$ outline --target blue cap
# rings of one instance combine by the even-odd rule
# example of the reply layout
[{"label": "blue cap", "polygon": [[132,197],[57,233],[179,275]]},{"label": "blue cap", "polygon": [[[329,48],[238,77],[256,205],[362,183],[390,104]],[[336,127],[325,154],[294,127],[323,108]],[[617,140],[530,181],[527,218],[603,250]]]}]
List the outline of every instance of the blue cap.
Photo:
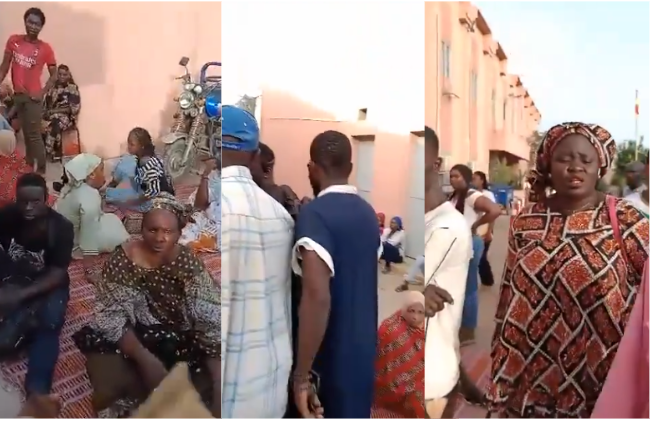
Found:
[{"label": "blue cap", "polygon": [[224,105],[222,108],[222,137],[230,136],[237,139],[237,141],[228,141],[222,140],[222,149],[245,152],[254,152],[258,150],[259,146],[259,127],[254,116],[244,109],[231,105]]}]

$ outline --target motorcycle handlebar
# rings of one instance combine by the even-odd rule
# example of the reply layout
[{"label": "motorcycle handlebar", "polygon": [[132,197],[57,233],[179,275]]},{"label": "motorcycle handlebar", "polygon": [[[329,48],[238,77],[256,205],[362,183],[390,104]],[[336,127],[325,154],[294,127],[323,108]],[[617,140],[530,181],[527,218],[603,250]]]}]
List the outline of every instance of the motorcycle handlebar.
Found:
[{"label": "motorcycle handlebar", "polygon": [[203,65],[200,71],[200,83],[203,84],[206,82],[206,73],[209,67],[221,67],[221,62],[208,62]]}]

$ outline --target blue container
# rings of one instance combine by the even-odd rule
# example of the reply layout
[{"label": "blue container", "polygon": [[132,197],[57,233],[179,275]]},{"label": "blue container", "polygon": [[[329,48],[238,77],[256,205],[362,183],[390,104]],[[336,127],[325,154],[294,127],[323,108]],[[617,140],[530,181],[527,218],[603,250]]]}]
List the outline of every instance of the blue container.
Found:
[{"label": "blue container", "polygon": [[514,190],[512,186],[506,185],[492,185],[490,188],[494,195],[497,203],[507,210],[509,210],[512,201],[514,197]]}]

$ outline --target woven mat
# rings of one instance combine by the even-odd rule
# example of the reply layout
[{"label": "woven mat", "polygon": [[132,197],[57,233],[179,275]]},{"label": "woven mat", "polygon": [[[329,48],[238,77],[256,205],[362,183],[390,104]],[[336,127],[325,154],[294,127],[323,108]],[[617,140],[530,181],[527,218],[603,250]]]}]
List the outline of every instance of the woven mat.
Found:
[{"label": "woven mat", "polygon": [[[464,366],[467,371],[469,376],[477,385],[480,389],[487,384],[490,370],[491,360],[488,351],[475,345],[465,347],[461,348],[461,358]],[[469,404],[463,400],[457,402],[458,404],[454,416],[455,419],[466,419],[485,418],[486,410],[483,408]]]},{"label": "woven mat", "polygon": [[[59,418],[92,418],[96,416],[92,408],[91,398],[92,390],[85,368],[85,359],[76,347],[72,339],[72,334],[90,322],[92,316],[95,296],[94,287],[86,281],[82,261],[75,261],[69,266],[70,284],[70,299],[66,315],[66,320],[60,338],[60,353],[54,376],[53,390],[62,400],[63,408]],[[14,362],[4,362],[0,364],[0,372],[6,383],[24,394],[23,387],[27,367],[25,358]],[[208,270],[215,279],[220,279],[221,271],[221,259],[219,254],[199,254]],[[192,191],[191,187],[188,192],[184,189],[181,195],[186,198]],[[102,260],[106,259],[109,255],[103,255]]]}]

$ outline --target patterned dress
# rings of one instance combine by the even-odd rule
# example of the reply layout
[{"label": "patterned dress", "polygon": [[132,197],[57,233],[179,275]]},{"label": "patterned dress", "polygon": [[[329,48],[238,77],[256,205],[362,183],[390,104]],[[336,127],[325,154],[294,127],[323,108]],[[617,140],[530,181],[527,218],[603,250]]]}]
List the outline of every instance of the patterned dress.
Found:
[{"label": "patterned dress", "polygon": [[[44,102],[44,110],[46,115],[45,146],[47,154],[51,159],[58,160],[63,156],[62,139],[63,132],[73,128],[76,124],[77,117],[80,111],[81,104],[78,86],[74,83],[69,82],[67,83],[57,83],[46,96]],[[48,114],[49,110],[62,109],[66,109],[70,108],[68,112],[59,112]],[[65,154],[69,156],[74,154]]]},{"label": "patterned dress", "polygon": [[24,174],[33,171],[27,164],[23,156],[21,156],[16,150],[8,156],[0,155],[0,207],[15,201],[16,182],[19,177]]},{"label": "patterned dress", "polygon": [[[117,343],[127,326],[131,326],[143,345],[155,355],[169,368],[179,361],[188,362],[193,373],[204,374],[203,381],[212,382],[206,371],[205,359],[219,357],[221,348],[220,305],[217,286],[202,262],[187,248],[182,245],[180,253],[175,260],[156,269],[146,269],[137,265],[129,259],[121,245],[114,251],[104,268],[100,285],[98,289],[94,323],[74,334],[75,345],[88,357],[99,354],[120,355]],[[136,405],[132,398],[124,398],[111,410],[119,414]],[[95,389],[104,390],[102,386],[95,386],[91,377],[91,383]],[[110,373],[111,367],[104,370]]]},{"label": "patterned dress", "polygon": [[[526,207],[513,221],[508,242],[508,253],[496,318],[497,323],[492,345],[492,371],[487,393],[491,411],[502,417],[527,418],[589,418],[600,393],[614,358],[634,303],[648,252],[648,220],[627,201],[618,200],[615,208],[625,249],[621,249],[614,235],[606,203],[566,216],[551,212],[541,203]],[[620,250],[625,251],[631,266],[626,264]]]},{"label": "patterned dress", "polygon": [[377,359],[375,365],[375,396],[373,406],[373,418],[425,418],[424,399],[424,346],[425,336],[424,329],[417,329],[408,325],[404,319],[400,310],[384,321],[380,326],[378,333]]}]

